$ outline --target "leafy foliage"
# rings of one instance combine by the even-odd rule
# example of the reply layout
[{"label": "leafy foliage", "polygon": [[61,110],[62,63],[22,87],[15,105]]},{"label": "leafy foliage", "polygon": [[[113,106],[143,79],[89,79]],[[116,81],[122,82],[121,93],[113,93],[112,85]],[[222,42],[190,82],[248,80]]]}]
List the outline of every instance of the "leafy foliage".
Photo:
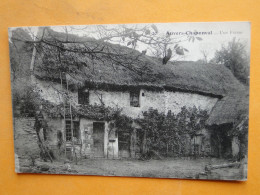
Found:
[{"label": "leafy foliage", "polygon": [[146,142],[148,150],[153,150],[158,151],[167,155],[170,154],[179,156],[184,155],[190,154],[189,148],[187,148],[187,142],[195,136],[197,132],[205,127],[205,122],[208,117],[208,113],[206,111],[195,108],[197,107],[189,108],[183,107],[180,113],[176,115],[170,111],[165,115],[164,113],[160,113],[156,110],[151,109],[147,112],[144,112],[144,118],[140,119],[137,119],[137,123],[141,126],[142,131],[146,132]]},{"label": "leafy foliage", "polygon": [[227,44],[227,46],[222,46],[222,48],[218,51],[216,51],[214,60],[215,62],[224,64],[233,74],[239,81],[245,84],[249,84],[248,75],[249,77],[249,56],[246,51],[245,44],[234,38],[232,41]]},{"label": "leafy foliage", "polygon": [[[31,40],[31,38],[28,33],[28,32],[22,29],[17,29],[12,32],[12,39],[11,37],[9,44],[10,60],[11,74],[13,83],[14,82],[19,79],[24,77],[28,77],[30,75],[29,68],[32,55],[33,45],[31,44],[26,44],[25,41],[30,40]],[[16,39],[20,39],[22,41],[17,41]],[[17,82],[21,82],[19,81],[17,81]]]},{"label": "leafy foliage", "polygon": [[21,88],[20,89],[18,84],[18,86],[13,85],[13,89],[12,100],[14,116],[21,117],[33,117],[35,114],[36,110],[39,105],[38,103],[39,98],[38,94],[34,91],[32,86],[30,85],[24,86]]},{"label": "leafy foliage", "polygon": [[182,107],[181,112],[176,115],[170,111],[166,114],[158,112],[159,111],[155,109],[151,109],[143,113],[143,117],[136,119],[123,115],[119,112],[114,116],[113,120],[110,124],[110,129],[116,129],[118,135],[122,135],[121,141],[128,143],[128,148],[130,148],[131,142],[131,135],[133,135],[136,125],[139,126],[137,135],[142,137],[135,137],[139,142],[138,144],[140,148],[141,155],[145,155],[152,151],[158,152],[163,155],[170,156],[182,156],[191,155],[193,151],[192,150],[190,142],[197,132],[205,127],[205,123],[208,117],[207,111],[199,109],[195,107],[191,108]]}]

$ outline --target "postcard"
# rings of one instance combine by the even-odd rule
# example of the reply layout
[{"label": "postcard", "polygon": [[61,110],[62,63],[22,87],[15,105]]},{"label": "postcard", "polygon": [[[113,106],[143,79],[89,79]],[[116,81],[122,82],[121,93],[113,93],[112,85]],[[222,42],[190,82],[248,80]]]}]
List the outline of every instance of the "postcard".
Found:
[{"label": "postcard", "polygon": [[250,46],[250,22],[216,22],[190,23],[159,23],[137,24],[60,26],[18,27],[9,28],[9,41],[14,131],[15,171],[19,173],[92,175],[115,176],[225,180],[247,180],[249,88]]}]

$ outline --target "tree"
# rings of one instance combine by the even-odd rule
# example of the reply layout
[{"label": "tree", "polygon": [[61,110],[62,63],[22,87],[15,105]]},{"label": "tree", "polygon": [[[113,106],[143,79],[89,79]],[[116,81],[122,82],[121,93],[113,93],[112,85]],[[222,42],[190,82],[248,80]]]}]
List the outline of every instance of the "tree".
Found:
[{"label": "tree", "polygon": [[[17,77],[19,81],[16,82],[21,82],[21,79],[25,78],[28,79],[29,73],[29,67],[31,59],[31,56],[33,48],[31,44],[26,44],[25,41],[32,41],[32,38],[26,30],[22,29],[17,29],[12,32],[12,37],[9,41],[10,61],[10,65],[11,71],[12,81],[16,81]],[[18,39],[22,41],[14,41],[12,38]]]},{"label": "tree", "polygon": [[205,64],[209,63],[208,62],[209,51],[205,49],[202,49],[201,52],[202,56],[203,54],[202,62]]},{"label": "tree", "polygon": [[[25,36],[17,36],[11,39],[12,40],[21,41],[27,43],[33,44],[38,47],[40,45],[45,48],[46,53],[46,49],[57,50],[61,54],[65,52],[70,53],[75,53],[87,55],[96,60],[98,56],[111,61],[115,64],[125,67],[129,69],[131,65],[126,62],[132,62],[134,58],[138,60],[142,54],[145,54],[156,57],[161,59],[166,58],[162,64],[166,64],[168,60],[173,60],[183,56],[189,51],[180,44],[186,41],[193,42],[197,40],[199,41],[203,40],[199,37],[191,35],[177,38],[168,33],[162,32],[154,24],[150,25],[122,25],[114,26],[98,25],[94,27],[85,27],[81,28],[71,27],[65,27],[62,33],[59,26],[59,32],[53,33],[47,33],[54,30],[43,26],[41,35],[36,35],[29,29],[26,30],[28,34],[32,37],[31,40],[23,38]],[[116,51],[107,44],[104,43],[114,43],[129,47],[135,50],[141,51],[141,54],[136,55],[131,59],[126,61],[125,54],[123,55]],[[71,32],[78,32],[82,37],[80,38]],[[94,40],[90,38],[96,39],[95,44],[93,44]],[[130,49],[127,52],[133,54]],[[120,59],[124,62],[125,63],[121,63]]]},{"label": "tree", "polygon": [[142,53],[145,53],[149,55],[157,58],[162,59],[162,64],[166,65],[169,60],[177,60],[182,59],[189,50],[183,47],[182,43],[187,41],[189,42],[202,41],[202,38],[194,35],[188,35],[177,37],[172,36],[169,32],[165,33],[160,31],[155,24],[149,25],[120,25],[116,28],[112,27],[112,28],[104,26],[97,26],[98,31],[100,36],[100,40],[110,41],[108,42],[117,43],[136,49],[143,48]]},{"label": "tree", "polygon": [[226,45],[222,45],[222,48],[220,50],[216,51],[215,56],[213,60],[217,63],[222,64],[227,67],[240,82],[247,85],[249,84],[249,63],[250,61],[249,56],[246,50],[246,44],[241,42],[242,41],[234,39]]}]

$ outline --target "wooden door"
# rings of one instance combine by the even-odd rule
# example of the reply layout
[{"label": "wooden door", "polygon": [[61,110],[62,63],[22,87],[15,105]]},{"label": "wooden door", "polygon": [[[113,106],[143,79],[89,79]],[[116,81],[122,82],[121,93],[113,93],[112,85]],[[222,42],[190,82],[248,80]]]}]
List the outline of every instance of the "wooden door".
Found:
[{"label": "wooden door", "polygon": [[94,157],[104,157],[104,137],[105,123],[101,122],[94,122],[93,125],[93,135]]}]

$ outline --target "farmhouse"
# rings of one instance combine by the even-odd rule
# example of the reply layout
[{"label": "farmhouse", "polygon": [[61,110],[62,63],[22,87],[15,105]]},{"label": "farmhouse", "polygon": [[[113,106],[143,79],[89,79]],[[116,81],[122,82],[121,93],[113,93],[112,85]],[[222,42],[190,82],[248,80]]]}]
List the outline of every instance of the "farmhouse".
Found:
[{"label": "farmhouse", "polygon": [[215,132],[215,136],[222,140],[222,144],[217,147],[213,147],[219,155],[217,156],[223,157],[223,156],[232,154],[233,157],[237,157],[241,154],[241,150],[244,155],[248,152],[242,151],[247,148],[247,141],[248,121],[249,95],[248,90],[238,90],[234,92],[231,92],[216,103],[207,121],[208,128]]},{"label": "farmhouse", "polygon": [[[239,102],[249,98],[240,95],[244,88],[228,69],[223,66],[214,64],[201,64],[194,62],[170,62],[166,65],[162,65],[161,60],[144,55],[136,51],[123,46],[100,42],[92,39],[80,38],[74,35],[68,37],[61,33],[55,32],[49,29],[49,41],[59,41],[64,40],[78,42],[88,42],[92,48],[100,47],[115,52],[120,59],[109,60],[107,56],[100,56],[100,58],[92,59],[88,56],[83,54],[77,54],[77,56],[64,55],[60,62],[65,68],[69,67],[69,71],[61,71],[61,65],[57,64],[52,54],[46,54],[40,49],[36,56],[32,79],[34,88],[41,100],[37,113],[36,121],[45,120],[49,129],[48,134],[43,136],[57,156],[61,155],[61,151],[65,151],[65,155],[73,155],[89,158],[115,158],[130,157],[132,152],[137,146],[130,147],[131,143],[127,143],[125,137],[137,136],[135,134],[131,135],[119,134],[112,124],[115,115],[119,113],[132,119],[142,118],[144,112],[152,108],[158,110],[158,112],[166,114],[170,111],[176,114],[180,112],[182,107],[191,108],[195,107],[207,111],[210,116],[207,122],[210,128],[201,136],[215,134],[215,131],[224,131],[235,126],[239,126],[237,118],[241,110],[247,114],[248,105]],[[235,141],[228,138],[225,150],[236,150]],[[216,151],[212,150],[212,154],[222,153],[223,148]],[[133,123],[136,133],[140,127]],[[75,48],[75,44],[70,46]]]}]

